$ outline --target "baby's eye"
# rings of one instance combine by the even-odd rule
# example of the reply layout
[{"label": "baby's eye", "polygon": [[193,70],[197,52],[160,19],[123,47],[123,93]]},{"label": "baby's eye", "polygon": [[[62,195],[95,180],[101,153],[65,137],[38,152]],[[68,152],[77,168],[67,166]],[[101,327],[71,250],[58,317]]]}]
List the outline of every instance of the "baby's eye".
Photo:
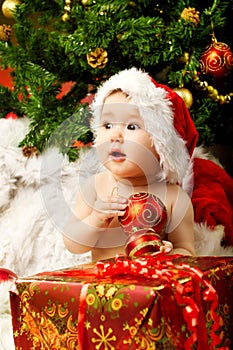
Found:
[{"label": "baby's eye", "polygon": [[127,125],[127,129],[130,130],[135,130],[140,129],[139,125],[138,125],[134,123],[131,123]]},{"label": "baby's eye", "polygon": [[106,129],[110,129],[114,126],[110,123],[107,122],[103,124],[103,127]]}]

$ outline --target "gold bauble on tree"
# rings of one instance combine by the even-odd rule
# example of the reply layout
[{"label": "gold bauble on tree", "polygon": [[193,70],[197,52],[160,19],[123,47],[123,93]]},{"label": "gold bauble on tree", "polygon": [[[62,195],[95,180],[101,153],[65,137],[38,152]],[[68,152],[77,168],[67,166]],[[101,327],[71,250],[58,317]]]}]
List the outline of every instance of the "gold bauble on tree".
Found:
[{"label": "gold bauble on tree", "polygon": [[81,2],[83,6],[87,6],[90,5],[90,0],[81,0]]},{"label": "gold bauble on tree", "polygon": [[188,109],[192,106],[193,101],[193,97],[191,93],[187,88],[182,87],[178,87],[173,89],[184,101]]},{"label": "gold bauble on tree", "polygon": [[5,0],[2,5],[2,12],[5,17],[11,19],[14,17],[14,12],[16,8],[16,6],[21,4],[22,3],[18,0]]},{"label": "gold bauble on tree", "polygon": [[202,91],[206,92],[208,97],[212,99],[213,101],[217,102],[221,105],[228,103],[232,100],[233,94],[232,92],[227,93],[229,94],[224,95],[220,95],[217,89],[216,90],[213,86],[209,85],[207,81],[202,81],[199,77],[196,71],[195,74],[193,76],[193,80],[197,89]]},{"label": "gold bauble on tree", "polygon": [[188,52],[184,52],[182,56],[179,58],[179,62],[183,64],[187,64],[189,62],[190,58],[190,54]]},{"label": "gold bauble on tree", "polygon": [[70,20],[70,17],[68,13],[67,12],[63,14],[62,17],[62,21],[66,22]]},{"label": "gold bauble on tree", "polygon": [[62,21],[66,22],[70,20],[70,15],[72,3],[72,0],[65,0],[64,13],[62,16]]}]

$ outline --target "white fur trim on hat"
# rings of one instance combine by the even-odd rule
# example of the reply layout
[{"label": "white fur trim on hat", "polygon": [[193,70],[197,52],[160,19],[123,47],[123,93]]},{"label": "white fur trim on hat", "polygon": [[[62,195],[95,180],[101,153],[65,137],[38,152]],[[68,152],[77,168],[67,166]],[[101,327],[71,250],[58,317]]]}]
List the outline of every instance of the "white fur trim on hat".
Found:
[{"label": "white fur trim on hat", "polygon": [[174,127],[173,122],[173,113],[172,102],[166,97],[167,93],[163,88],[155,86],[148,74],[135,68],[131,68],[120,72],[114,75],[100,86],[97,92],[91,107],[93,112],[92,129],[97,131],[100,124],[101,114],[102,108],[105,98],[111,94],[115,89],[120,89],[130,97],[132,103],[138,106],[140,114],[144,121],[145,128],[152,138],[156,149],[160,157],[160,165],[164,173],[164,179],[171,183],[181,183],[188,169],[190,158],[185,145],[185,141],[179,136]]}]

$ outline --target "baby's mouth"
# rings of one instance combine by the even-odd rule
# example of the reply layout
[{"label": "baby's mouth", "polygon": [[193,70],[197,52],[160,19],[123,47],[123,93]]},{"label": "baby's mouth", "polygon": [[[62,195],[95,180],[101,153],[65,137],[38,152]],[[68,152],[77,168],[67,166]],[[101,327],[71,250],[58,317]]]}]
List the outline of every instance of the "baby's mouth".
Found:
[{"label": "baby's mouth", "polygon": [[115,160],[124,160],[126,158],[126,154],[122,152],[119,150],[113,150],[110,152],[110,156]]}]

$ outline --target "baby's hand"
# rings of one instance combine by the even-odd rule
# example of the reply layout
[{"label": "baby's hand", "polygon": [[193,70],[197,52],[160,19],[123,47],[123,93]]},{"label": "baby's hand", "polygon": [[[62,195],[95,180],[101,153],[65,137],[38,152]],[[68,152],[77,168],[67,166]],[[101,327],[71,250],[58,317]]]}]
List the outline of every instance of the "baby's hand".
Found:
[{"label": "baby's hand", "polygon": [[110,197],[103,200],[99,199],[95,202],[93,210],[91,216],[93,226],[99,227],[106,228],[108,227],[113,218],[118,217],[124,215],[125,210],[128,202],[124,197],[118,196],[113,196],[115,197]]},{"label": "baby's hand", "polygon": [[173,244],[169,241],[163,240],[162,243],[164,244],[160,247],[160,251],[163,252],[168,253],[172,251],[173,249]]}]

